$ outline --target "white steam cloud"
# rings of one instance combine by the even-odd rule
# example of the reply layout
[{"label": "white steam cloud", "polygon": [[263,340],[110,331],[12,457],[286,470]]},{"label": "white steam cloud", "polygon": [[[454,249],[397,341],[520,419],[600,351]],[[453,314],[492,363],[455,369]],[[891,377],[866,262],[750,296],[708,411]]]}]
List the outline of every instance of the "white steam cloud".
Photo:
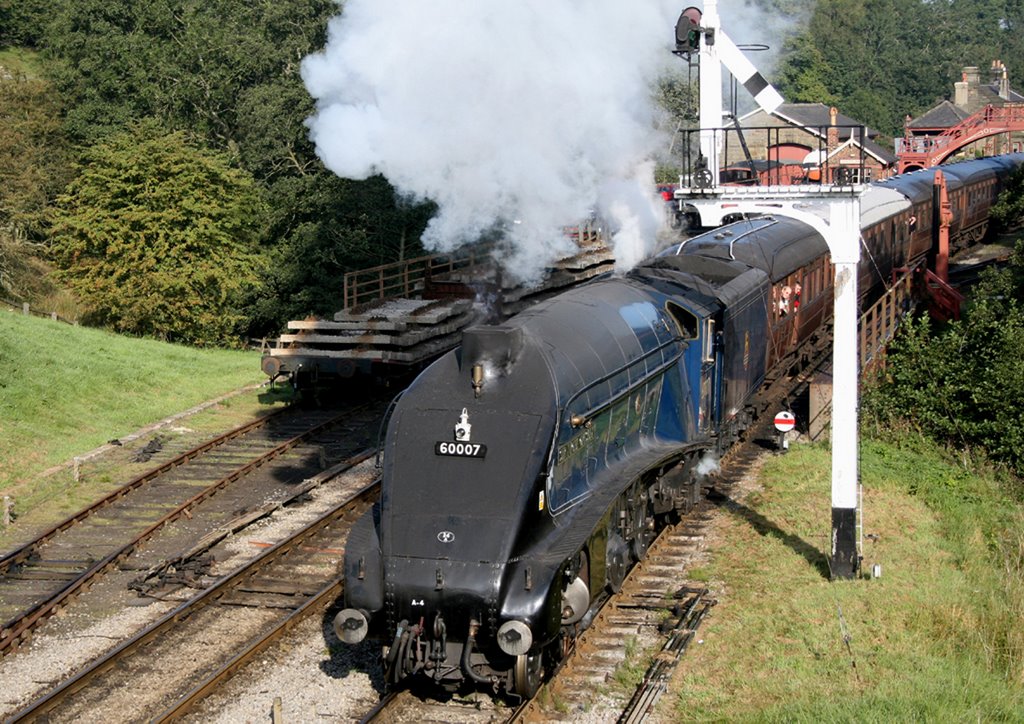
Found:
[{"label": "white steam cloud", "polygon": [[302,76],[319,106],[307,123],[325,166],[341,176],[360,179],[380,172],[406,197],[433,200],[440,206],[423,239],[430,248],[447,251],[474,239],[497,223],[506,224],[516,249],[509,261],[511,271],[524,279],[534,278],[544,265],[571,247],[559,230],[597,213],[609,223],[621,265],[631,264],[651,251],[664,209],[654,194],[652,158],[669,146],[667,140],[654,131],[653,80],[670,65],[682,63],[669,53],[681,4],[664,0],[517,0],[510,2],[447,0],[345,0],[341,14],[329,23],[327,48],[303,61]]},{"label": "white steam cloud", "polygon": [[[683,61],[672,55],[675,21],[688,2],[677,0],[475,0],[343,0],[341,14],[330,21],[326,49],[303,60],[302,75],[318,109],[308,122],[318,153],[328,168],[341,176],[358,179],[383,173],[404,197],[434,200],[440,206],[423,239],[429,248],[448,252],[501,223],[515,245],[506,270],[524,280],[535,280],[548,263],[573,248],[560,229],[597,214],[610,228],[619,268],[628,268],[654,250],[656,231],[664,221],[663,201],[654,194],[653,161],[671,145],[658,127],[652,85],[666,70],[680,71]],[[747,28],[765,27],[763,14],[739,0],[718,3],[723,25],[735,41],[749,41]]]}]

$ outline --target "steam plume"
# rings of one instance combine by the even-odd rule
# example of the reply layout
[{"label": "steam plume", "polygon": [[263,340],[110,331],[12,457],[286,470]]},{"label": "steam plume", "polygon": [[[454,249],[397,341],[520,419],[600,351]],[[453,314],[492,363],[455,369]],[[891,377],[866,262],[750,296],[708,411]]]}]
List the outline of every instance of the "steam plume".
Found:
[{"label": "steam plume", "polygon": [[308,122],[321,159],[338,175],[360,179],[380,172],[405,196],[436,201],[440,209],[424,236],[428,247],[445,251],[472,240],[496,224],[506,225],[516,244],[512,271],[527,280],[569,245],[559,231],[597,211],[611,223],[622,263],[631,263],[651,249],[662,211],[653,194],[652,157],[669,144],[653,130],[652,82],[667,65],[680,62],[669,53],[680,4],[666,0],[517,0],[510,2],[447,0],[346,0],[341,14],[329,23],[327,48],[303,61],[303,77],[319,108]]}]

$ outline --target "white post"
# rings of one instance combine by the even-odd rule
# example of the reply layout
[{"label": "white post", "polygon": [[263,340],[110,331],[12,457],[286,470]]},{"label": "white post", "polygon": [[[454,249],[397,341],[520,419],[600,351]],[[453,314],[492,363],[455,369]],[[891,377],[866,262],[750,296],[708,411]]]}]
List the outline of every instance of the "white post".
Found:
[{"label": "white post", "polygon": [[828,241],[835,270],[834,293],[834,322],[832,428],[832,531],[830,568],[834,577],[853,578],[859,568],[856,540],[857,492],[858,480],[858,431],[857,268],[860,257],[859,220],[859,198],[831,204],[829,229],[833,237]]},{"label": "white post", "polygon": [[[701,23],[705,31],[702,36],[699,50],[700,144],[701,152],[712,180],[710,187],[715,188],[719,187],[719,150],[722,141],[719,130],[722,125],[722,70],[716,40],[720,30],[720,21],[717,11],[717,0],[705,0]],[[708,42],[709,35],[713,42]]]}]

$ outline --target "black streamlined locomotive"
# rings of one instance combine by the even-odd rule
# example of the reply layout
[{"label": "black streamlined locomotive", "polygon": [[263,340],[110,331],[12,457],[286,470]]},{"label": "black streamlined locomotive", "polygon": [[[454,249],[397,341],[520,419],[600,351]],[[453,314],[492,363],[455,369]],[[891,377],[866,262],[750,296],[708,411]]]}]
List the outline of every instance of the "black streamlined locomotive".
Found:
[{"label": "black streamlined locomotive", "polygon": [[[391,685],[416,674],[452,688],[469,682],[527,697],[537,691],[545,663],[557,660],[605,592],[618,590],[631,563],[643,558],[660,519],[692,508],[702,491],[701,458],[720,455],[751,423],[757,395],[768,373],[788,363],[799,348],[821,334],[832,312],[832,276],[826,243],[811,227],[793,219],[762,217],[732,224],[675,245],[621,277],[597,280],[547,300],[501,324],[467,329],[461,347],[437,360],[399,397],[384,439],[381,499],[350,533],[345,554],[345,608],[334,618],[335,631],[345,643],[358,643],[368,636],[382,644],[386,678]],[[915,263],[931,250],[930,201],[914,174],[875,186],[864,196],[862,224],[867,251],[861,271],[865,296],[896,266]],[[948,171],[965,203],[953,223],[975,223],[983,194],[988,208],[1009,171],[1024,160],[1018,156]]]}]

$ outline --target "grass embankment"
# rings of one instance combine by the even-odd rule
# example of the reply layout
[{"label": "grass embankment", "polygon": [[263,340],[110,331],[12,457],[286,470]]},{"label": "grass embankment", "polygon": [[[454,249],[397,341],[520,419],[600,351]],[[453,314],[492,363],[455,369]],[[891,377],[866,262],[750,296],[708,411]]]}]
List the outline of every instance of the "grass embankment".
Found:
[{"label": "grass embankment", "polygon": [[[126,481],[90,475],[87,484],[71,485],[69,471],[43,477],[43,471],[147,425],[221,395],[265,379],[259,371],[259,354],[251,351],[202,350],[150,340],[129,338],[94,329],[83,328],[0,309],[0,482],[0,494],[13,496],[19,522],[46,517],[48,507],[57,509],[50,517],[79,507],[103,490]],[[257,413],[262,406],[256,392],[231,402],[243,417]],[[226,429],[242,421],[224,420],[206,424]],[[202,420],[188,420],[190,427],[202,427]]]},{"label": "grass embankment", "polygon": [[864,489],[865,569],[881,564],[881,578],[829,583],[825,576],[830,520],[830,459],[827,447],[797,445],[788,455],[771,459],[761,475],[762,490],[726,512],[710,566],[695,573],[720,592],[721,602],[699,632],[703,644],[694,644],[681,665],[662,711],[675,720],[844,721],[1024,721],[1024,517],[1019,497],[1021,481],[1001,480],[991,474],[973,475],[930,444],[910,438],[899,443],[861,440],[861,476]]}]

